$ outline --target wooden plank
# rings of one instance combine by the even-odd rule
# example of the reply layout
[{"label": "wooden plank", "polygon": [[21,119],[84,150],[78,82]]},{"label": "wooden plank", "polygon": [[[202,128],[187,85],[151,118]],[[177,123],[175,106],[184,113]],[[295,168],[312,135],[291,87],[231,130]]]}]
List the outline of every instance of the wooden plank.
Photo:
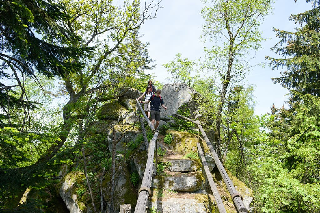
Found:
[{"label": "wooden plank", "polygon": [[131,204],[122,204],[124,205],[120,205],[120,212],[118,213],[131,213]]},{"label": "wooden plank", "polygon": [[145,119],[148,123],[149,127],[150,125],[151,130],[154,130],[154,126],[153,125],[148,118],[145,113],[143,109],[142,108],[142,107],[137,99],[136,98],[137,104]]},{"label": "wooden plank", "polygon": [[152,184],[153,165],[154,156],[155,154],[156,142],[158,135],[158,131],[156,131],[152,139],[149,144],[148,153],[148,157],[141,186],[139,192],[137,203],[134,213],[145,213],[146,211],[147,204],[148,198],[150,194],[151,182]]},{"label": "wooden plank", "polygon": [[249,212],[248,211],[246,207],[245,207],[243,202],[239,194],[236,190],[231,179],[229,177],[220,160],[206,134],[201,125],[199,121],[195,121],[180,115],[176,114],[176,116],[180,117],[187,120],[191,121],[198,125],[200,131],[206,142],[207,146],[208,146],[217,167],[226,185],[228,190],[231,195],[234,202],[236,208],[238,212],[243,213]]},{"label": "wooden plank", "polygon": [[205,158],[204,153],[201,147],[200,143],[197,144],[197,145],[200,158],[202,162],[206,176],[212,191],[214,197],[217,204],[218,209],[220,213],[226,213],[226,210],[223,204],[223,202],[221,198],[216,185],[214,181],[213,180],[212,175],[207,164],[207,162]]}]

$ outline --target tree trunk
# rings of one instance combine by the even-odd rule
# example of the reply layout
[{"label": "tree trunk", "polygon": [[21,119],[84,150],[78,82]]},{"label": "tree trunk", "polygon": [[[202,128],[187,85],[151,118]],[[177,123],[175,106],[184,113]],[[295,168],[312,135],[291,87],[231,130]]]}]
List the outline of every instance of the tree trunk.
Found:
[{"label": "tree trunk", "polygon": [[230,32],[229,34],[231,38],[230,38],[228,64],[227,72],[224,77],[222,84],[222,89],[220,93],[220,100],[218,108],[217,116],[216,121],[216,147],[219,158],[221,157],[221,130],[220,132],[221,127],[222,117],[222,113],[226,98],[227,91],[231,80],[231,74],[234,58],[234,38],[232,37],[232,33]]}]

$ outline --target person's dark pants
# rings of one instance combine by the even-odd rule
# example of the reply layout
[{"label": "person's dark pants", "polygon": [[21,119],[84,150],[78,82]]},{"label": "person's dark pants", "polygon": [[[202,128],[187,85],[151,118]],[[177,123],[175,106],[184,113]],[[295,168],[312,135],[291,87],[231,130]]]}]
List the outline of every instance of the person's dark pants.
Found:
[{"label": "person's dark pants", "polygon": [[[150,115],[152,123],[154,125],[155,131],[159,125],[160,117],[160,111],[157,111],[151,110],[151,117]],[[155,123],[156,120],[156,125]]]},{"label": "person's dark pants", "polygon": [[161,121],[160,120],[160,111],[157,111],[151,110],[151,120]]}]

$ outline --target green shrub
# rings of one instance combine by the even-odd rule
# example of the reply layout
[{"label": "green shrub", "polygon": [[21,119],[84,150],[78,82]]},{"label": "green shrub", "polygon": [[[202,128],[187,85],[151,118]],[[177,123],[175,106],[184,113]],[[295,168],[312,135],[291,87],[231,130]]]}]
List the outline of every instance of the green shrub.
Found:
[{"label": "green shrub", "polygon": [[191,152],[187,153],[184,157],[184,158],[188,158],[194,160],[198,159],[199,157],[198,158],[198,153],[196,152]]},{"label": "green shrub", "polygon": [[160,147],[157,149],[157,155],[160,156],[164,156],[166,154],[166,150],[165,150]]},{"label": "green shrub", "polygon": [[168,135],[165,135],[164,139],[164,143],[168,144],[169,145],[172,143],[173,139],[172,135],[170,134],[166,134]]},{"label": "green shrub", "polygon": [[167,130],[171,127],[170,126],[169,124],[165,124],[160,127],[159,128],[159,132],[161,135],[165,135]]},{"label": "green shrub", "polygon": [[139,174],[137,172],[133,172],[132,174],[131,172],[130,179],[131,181],[134,186],[136,186],[139,181]]},{"label": "green shrub", "polygon": [[[174,122],[172,126],[175,129],[179,131],[185,131],[193,133],[195,133],[193,129],[193,128],[197,126],[192,122],[179,117],[174,116]],[[181,115],[190,119],[191,115],[190,109],[187,104],[183,104],[178,110],[177,114]]]},{"label": "green shrub", "polygon": [[157,167],[157,174],[160,174],[164,172],[165,168],[168,168],[166,167],[170,166],[170,162],[158,162]]}]

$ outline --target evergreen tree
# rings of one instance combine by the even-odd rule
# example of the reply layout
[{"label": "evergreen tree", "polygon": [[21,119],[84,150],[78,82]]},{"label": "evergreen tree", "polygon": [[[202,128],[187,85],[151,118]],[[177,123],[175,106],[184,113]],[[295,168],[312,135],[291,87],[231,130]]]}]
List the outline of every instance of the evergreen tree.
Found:
[{"label": "evergreen tree", "polygon": [[[11,113],[14,108],[24,108],[26,111],[33,107],[35,103],[29,102],[24,89],[24,76],[31,76],[35,77],[35,72],[41,73],[47,76],[63,76],[66,69],[70,72],[75,68],[81,66],[76,60],[80,54],[80,48],[68,47],[64,46],[63,43],[72,42],[80,39],[75,34],[60,25],[71,17],[64,13],[60,5],[50,0],[14,0],[12,1],[0,1],[0,34],[1,38],[0,61],[0,78],[4,80],[0,85],[1,118],[0,126],[8,125],[12,126]],[[14,94],[14,88],[19,87],[22,92],[21,94]],[[7,82],[16,82],[10,84]]]},{"label": "evergreen tree", "polygon": [[277,35],[281,41],[274,47],[275,52],[281,55],[283,58],[275,58],[267,57],[271,62],[273,68],[284,67],[287,69],[280,78],[275,78],[274,81],[291,90],[290,91],[289,109],[282,108],[278,109],[273,106],[271,116],[265,121],[262,129],[266,129],[269,131],[263,133],[257,142],[250,150],[252,156],[249,170],[252,176],[251,182],[255,191],[256,203],[255,201],[256,208],[263,212],[320,212],[320,206],[318,200],[319,196],[320,170],[319,164],[320,158],[320,127],[319,116],[320,110],[319,57],[320,35],[319,30],[320,25],[319,21],[320,15],[320,1],[314,1],[306,0],[312,4],[312,9],[296,15],[291,15],[290,19],[301,25],[295,32],[290,32],[276,29]]},{"label": "evergreen tree", "polygon": [[295,91],[299,93],[291,93],[293,96],[293,101],[300,98],[296,94],[310,94],[319,97],[320,95],[320,24],[319,20],[320,14],[320,1],[310,1],[313,5],[312,9],[296,15],[291,15],[290,20],[291,20],[300,25],[300,28],[296,28],[296,32],[292,32],[275,29],[280,40],[278,44],[272,49],[278,54],[282,56],[282,58],[275,58],[267,57],[271,62],[272,68],[286,67],[287,71],[281,72],[282,76],[273,80],[277,83],[279,83],[284,87]]}]

